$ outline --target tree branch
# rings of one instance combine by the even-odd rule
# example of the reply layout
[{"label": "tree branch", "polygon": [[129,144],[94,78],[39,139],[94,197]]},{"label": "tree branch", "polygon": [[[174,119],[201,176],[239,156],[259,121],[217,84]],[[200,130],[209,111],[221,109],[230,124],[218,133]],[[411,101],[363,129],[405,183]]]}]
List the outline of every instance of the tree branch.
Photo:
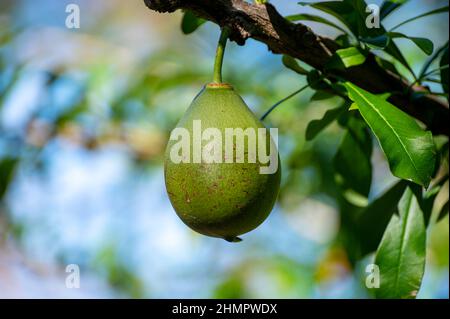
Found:
[{"label": "tree branch", "polygon": [[[329,38],[318,36],[308,27],[300,23],[294,24],[282,17],[271,4],[251,4],[242,0],[143,0],[149,9],[161,12],[172,12],[178,9],[186,9],[190,10],[200,17],[207,19],[221,26],[227,26],[231,30],[230,39],[242,46],[249,37],[265,43],[272,52],[289,55],[306,63],[317,69],[322,70],[331,56],[340,46]],[[339,76],[373,93],[395,92],[390,98],[390,102],[422,122],[435,134],[449,135],[448,121],[449,113],[448,105],[437,98],[429,95],[418,98],[412,98],[414,92],[423,91],[423,87],[414,86],[408,91],[409,83],[379,66],[375,59],[374,55],[370,54],[364,64],[346,69],[342,71],[335,71],[335,75]]]}]

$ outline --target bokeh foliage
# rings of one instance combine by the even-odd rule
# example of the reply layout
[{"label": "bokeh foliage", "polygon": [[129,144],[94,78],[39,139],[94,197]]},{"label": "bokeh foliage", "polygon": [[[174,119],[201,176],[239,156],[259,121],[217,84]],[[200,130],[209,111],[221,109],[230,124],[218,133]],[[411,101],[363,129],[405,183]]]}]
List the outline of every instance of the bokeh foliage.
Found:
[{"label": "bokeh foliage", "polygon": [[[289,57],[273,56],[262,47],[250,42],[245,47],[229,46],[223,71],[226,80],[234,85],[257,115],[261,116],[274,103],[305,85],[310,85],[305,91],[275,108],[265,120],[265,125],[279,128],[283,176],[277,211],[283,222],[269,221],[269,227],[285,227],[270,234],[243,241],[235,261],[220,273],[208,272],[213,288],[195,296],[229,298],[252,297],[330,297],[350,277],[349,292],[336,296],[367,297],[373,292],[364,288],[364,266],[368,259],[381,261],[380,268],[398,269],[405,266],[394,262],[385,251],[393,248],[406,253],[420,250],[420,256],[428,255],[427,266],[437,273],[443,269],[448,276],[448,138],[441,136],[432,136],[411,118],[384,100],[387,96],[375,96],[339,79],[335,82],[324,80],[320,72]],[[21,2],[4,2],[0,22],[0,222],[6,225],[2,238],[12,238],[24,247],[33,224],[17,217],[12,204],[15,185],[28,174],[39,174],[44,181],[48,177],[53,165],[48,155],[57,143],[72,145],[94,154],[118,145],[125,150],[132,167],[129,174],[133,180],[160,170],[164,147],[170,132],[198,90],[210,80],[217,28],[187,12],[166,22],[170,29],[179,23],[187,36],[165,34],[169,39],[160,47],[143,49],[129,61],[126,54],[107,54],[127,44],[113,45],[117,39],[105,24],[126,29],[142,6],[130,11],[125,19],[110,11],[100,16],[99,22],[88,25],[85,39],[61,27],[63,36],[50,28],[37,29],[20,14],[29,5]],[[366,14],[363,1],[308,3],[316,10],[305,14],[301,5],[286,18],[290,20],[323,23],[338,30],[337,40],[345,47],[336,53],[329,68],[348,68],[363,62],[367,52],[375,52],[384,58],[382,63],[404,78],[424,85],[425,90],[419,94],[433,94],[441,98],[448,98],[448,43],[436,49],[430,40],[397,32],[397,26],[368,30],[364,25]],[[111,239],[81,253],[80,264],[103,277],[113,288],[133,297],[160,296],[127,259],[133,250],[131,241],[125,245]],[[27,55],[25,46],[32,31],[46,38],[73,40],[80,49],[70,55],[45,64],[48,53],[66,51],[67,42],[55,43],[51,49]],[[412,226],[420,230],[410,235],[420,242],[427,226],[427,252],[423,241],[418,245],[387,248],[388,234],[398,240],[408,222],[405,196],[419,204],[413,211]],[[26,83],[31,79],[39,82],[32,107],[22,121],[13,122],[11,101],[18,103],[17,95],[33,95]],[[320,222],[320,230],[317,253],[309,260],[296,243],[309,240],[300,225]],[[381,15],[383,19],[400,13],[408,1],[383,1]],[[421,282],[424,267],[418,268],[399,279]],[[176,282],[189,272],[201,279],[205,271],[193,268],[172,275]],[[73,255],[63,249],[58,252],[59,264],[73,262]],[[397,40],[412,40],[407,50],[398,47]],[[288,227],[294,232],[293,239],[283,239],[282,234]],[[305,210],[317,212],[317,216],[302,221]],[[192,251],[200,238],[188,233]],[[404,297],[404,290],[397,294],[387,287],[389,297]],[[382,113],[388,119],[382,127],[376,115]],[[424,9],[441,17],[443,10],[437,11],[425,5]],[[398,154],[398,147],[405,141],[406,153]],[[81,56],[84,49],[93,48],[99,51]],[[206,264],[214,268],[215,262],[211,257]],[[411,13],[404,12],[401,16],[407,21]],[[160,24],[170,18],[164,17],[153,24]],[[105,49],[102,42],[114,43]],[[275,249],[269,241],[278,242]]]}]

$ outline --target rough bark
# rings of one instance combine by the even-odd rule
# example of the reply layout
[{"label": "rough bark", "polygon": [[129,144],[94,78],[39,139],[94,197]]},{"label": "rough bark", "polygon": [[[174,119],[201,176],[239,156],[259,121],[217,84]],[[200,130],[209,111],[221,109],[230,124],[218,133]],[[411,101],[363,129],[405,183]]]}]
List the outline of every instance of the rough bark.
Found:
[{"label": "rough bark", "polygon": [[[265,43],[272,52],[289,55],[302,61],[321,71],[333,53],[340,48],[338,44],[331,39],[317,35],[308,27],[300,23],[294,24],[283,18],[271,4],[251,4],[242,0],[143,0],[149,9],[161,12],[172,12],[178,9],[185,9],[190,10],[200,17],[207,19],[222,27],[227,26],[231,31],[230,39],[242,46],[249,37]],[[390,99],[393,104],[422,122],[435,134],[449,135],[448,120],[449,113],[448,104],[431,95],[424,96],[419,99],[411,97],[414,92],[423,91],[423,87],[414,86],[408,91],[409,83],[379,66],[373,55],[369,55],[364,64],[341,71],[335,71],[335,75],[339,76],[373,93],[395,92]]]}]

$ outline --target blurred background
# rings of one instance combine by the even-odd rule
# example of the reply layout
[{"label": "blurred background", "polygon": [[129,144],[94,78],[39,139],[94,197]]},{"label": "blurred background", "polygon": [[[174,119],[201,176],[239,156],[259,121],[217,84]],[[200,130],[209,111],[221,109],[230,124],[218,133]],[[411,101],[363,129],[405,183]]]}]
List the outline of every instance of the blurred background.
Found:
[{"label": "blurred background", "polygon": [[[336,191],[331,162],[342,137],[342,130],[334,123],[310,143],[304,137],[306,125],[340,102],[334,99],[309,101],[313,91],[306,91],[280,106],[265,121],[265,125],[279,128],[279,144],[283,173],[281,193],[273,212],[259,228],[243,236],[243,242],[237,244],[195,234],[180,221],[171,206],[165,191],[162,164],[163,153],[169,134],[202,86],[210,81],[219,28],[208,22],[192,35],[183,35],[180,29],[181,13],[157,14],[147,9],[142,1],[88,0],[1,0],[0,5],[0,297],[5,298],[241,298],[368,298],[372,296],[365,286],[365,268],[373,256],[354,263],[339,243],[340,214],[333,195]],[[272,104],[304,85],[305,80],[282,65],[280,56],[271,54],[265,45],[250,39],[245,46],[229,45],[225,56],[224,79],[233,85],[258,117]],[[449,215],[429,229],[426,272],[419,298],[449,298]],[[437,48],[448,40],[448,13],[416,20],[398,31],[431,39]],[[384,156],[376,146],[373,155],[374,175],[370,197],[374,198],[397,181],[389,172]],[[386,27],[445,4],[449,1],[413,0],[386,19]],[[420,68],[426,56],[407,40],[397,42],[416,71]],[[313,10],[288,0],[271,0],[284,15]],[[76,3],[80,9],[80,29],[66,28],[66,5]],[[74,263],[80,267],[80,289],[66,288],[66,266]],[[306,23],[321,35],[336,36],[334,29],[315,23]]]}]

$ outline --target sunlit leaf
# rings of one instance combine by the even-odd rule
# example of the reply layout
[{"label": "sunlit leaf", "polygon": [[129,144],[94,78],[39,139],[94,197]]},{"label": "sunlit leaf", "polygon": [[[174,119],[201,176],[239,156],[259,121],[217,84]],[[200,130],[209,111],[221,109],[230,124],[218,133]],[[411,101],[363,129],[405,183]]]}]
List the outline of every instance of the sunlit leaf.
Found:
[{"label": "sunlit leaf", "polygon": [[361,114],[372,130],[377,138],[388,160],[391,171],[397,177],[409,180],[424,186],[428,186],[433,172],[436,159],[436,151],[432,136],[430,132],[422,130],[415,120],[408,115],[380,97],[370,93],[347,81],[346,85],[350,98],[357,104]]},{"label": "sunlit leaf", "polygon": [[[376,95],[384,100],[387,100],[391,95],[390,91],[385,93],[378,94]],[[358,110],[358,106],[357,104],[353,102],[350,107],[349,110]]]},{"label": "sunlit leaf", "polygon": [[359,48],[353,47],[346,48],[337,50],[325,67],[330,68],[347,68],[359,65],[364,63],[366,58],[363,52]]},{"label": "sunlit leaf", "polygon": [[377,298],[402,298],[406,299],[415,298],[419,290],[424,272],[426,252],[426,235],[425,226],[422,213],[417,199],[411,189],[408,186],[404,194],[401,199],[398,206],[399,213],[393,215],[387,227],[377,251],[375,259],[375,264],[379,267],[380,273],[380,286],[375,292]]},{"label": "sunlit leaf", "polygon": [[349,111],[354,110],[358,110],[358,107],[356,103],[352,103],[350,106]]}]

